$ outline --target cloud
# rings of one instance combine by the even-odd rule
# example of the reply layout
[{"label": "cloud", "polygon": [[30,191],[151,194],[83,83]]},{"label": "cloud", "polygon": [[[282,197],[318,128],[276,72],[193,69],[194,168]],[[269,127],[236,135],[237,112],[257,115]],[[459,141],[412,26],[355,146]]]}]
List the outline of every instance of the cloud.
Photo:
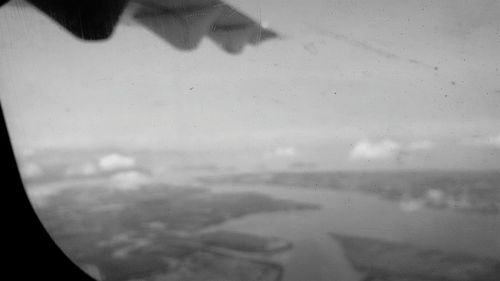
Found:
[{"label": "cloud", "polygon": [[24,157],[30,157],[35,155],[36,151],[33,149],[26,148],[21,151],[21,156]]},{"label": "cloud", "polygon": [[493,147],[500,148],[500,132],[498,135],[494,136],[487,136],[481,137],[467,138],[462,140],[461,143],[462,145],[473,146],[480,146]]},{"label": "cloud", "polygon": [[356,143],[350,153],[350,159],[355,160],[365,160],[386,159],[398,156],[399,157],[404,154],[412,153],[434,149],[435,145],[433,141],[427,140],[422,140],[412,141],[408,143],[404,144],[389,139],[385,139],[377,142],[375,141],[363,140]]},{"label": "cloud", "polygon": [[90,276],[96,280],[100,281],[105,279],[97,266],[92,264],[86,264],[82,266],[82,270],[88,274]]},{"label": "cloud", "polygon": [[52,188],[45,187],[41,188],[27,189],[27,193],[30,201],[33,205],[38,206],[42,206],[46,204],[48,198],[60,192],[62,190],[59,188]]},{"label": "cloud", "polygon": [[102,157],[97,162],[89,162],[76,164],[68,167],[65,171],[65,176],[89,176],[98,174],[102,174],[104,172],[111,172],[120,170],[129,169],[136,167],[136,159],[132,157],[113,153],[114,154],[109,154]]},{"label": "cloud", "polygon": [[273,155],[279,157],[293,157],[297,155],[297,150],[293,147],[279,147],[275,149]]},{"label": "cloud", "polygon": [[407,212],[414,212],[423,209],[425,206],[425,202],[421,200],[417,199],[413,199],[409,200],[404,200],[399,203],[400,208],[404,211]]},{"label": "cloud", "polygon": [[385,159],[390,158],[396,155],[401,149],[401,145],[391,140],[383,140],[378,142],[374,142],[363,140],[356,143],[350,153],[350,158],[354,160],[363,159],[361,160],[381,159]]},{"label": "cloud", "polygon": [[135,190],[140,188],[144,184],[150,183],[152,179],[147,175],[144,174],[137,171],[127,171],[125,172],[120,172],[115,174],[110,177],[111,185],[110,187],[122,190]]},{"label": "cloud", "polygon": [[442,204],[445,200],[445,194],[443,191],[435,189],[431,189],[427,191],[425,196],[426,196],[427,201],[429,201],[434,204]]},{"label": "cloud", "polygon": [[28,178],[32,178],[42,176],[44,173],[41,167],[37,164],[33,162],[29,162],[21,166],[20,172],[24,177]]},{"label": "cloud", "polygon": [[312,162],[302,161],[296,161],[289,164],[289,168],[296,169],[313,169],[317,167],[317,164]]},{"label": "cloud", "polygon": [[107,171],[109,171],[134,167],[136,165],[136,161],[134,158],[117,154],[110,154],[100,158],[100,159],[98,164],[101,169]]},{"label": "cloud", "polygon": [[429,150],[433,148],[434,148],[435,144],[432,142],[428,140],[422,140],[420,141],[414,141],[409,143],[405,148],[406,150],[411,151],[418,151]]},{"label": "cloud", "polygon": [[67,176],[87,176],[95,174],[98,172],[98,169],[94,164],[90,163],[86,163],[81,165],[68,167],[65,172],[66,177]]}]

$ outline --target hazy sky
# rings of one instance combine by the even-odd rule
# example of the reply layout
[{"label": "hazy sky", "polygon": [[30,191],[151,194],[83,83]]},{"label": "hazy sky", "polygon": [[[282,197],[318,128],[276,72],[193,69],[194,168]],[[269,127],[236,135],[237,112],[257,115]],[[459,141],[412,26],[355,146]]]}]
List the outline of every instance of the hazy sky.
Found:
[{"label": "hazy sky", "polygon": [[[265,146],[274,147],[274,156],[301,159],[302,151],[318,147],[341,157],[337,161],[362,166],[368,161],[388,159],[397,160],[413,154],[413,166],[424,166],[433,163],[440,167],[454,166],[463,167],[500,167],[500,2],[493,0],[468,1],[464,0],[419,1],[381,0],[376,1],[290,0],[244,1],[228,1],[282,34],[284,39],[266,42],[257,47],[247,47],[241,55],[226,54],[206,39],[197,50],[183,52],[175,49],[147,30],[127,20],[119,26],[110,40],[98,43],[87,43],[77,40],[35,9],[6,6],[0,9],[0,97],[13,140],[18,148],[101,145],[150,146],[175,149]],[[332,158],[317,152],[317,157]]]}]

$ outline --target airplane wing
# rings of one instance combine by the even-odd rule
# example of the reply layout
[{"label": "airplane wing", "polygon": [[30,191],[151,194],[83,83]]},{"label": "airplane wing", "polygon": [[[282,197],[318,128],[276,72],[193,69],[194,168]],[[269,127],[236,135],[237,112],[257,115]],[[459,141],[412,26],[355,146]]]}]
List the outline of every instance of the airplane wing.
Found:
[{"label": "airplane wing", "polygon": [[49,16],[67,30],[77,37],[84,40],[99,40],[106,39],[110,37],[128,1],[129,0],[27,0],[40,10]]},{"label": "airplane wing", "polygon": [[196,48],[205,36],[213,40],[226,51],[233,54],[240,53],[247,44],[256,45],[265,40],[278,37],[277,33],[264,27],[249,17],[243,14],[232,7],[218,0],[214,0],[186,1],[185,5],[176,5],[167,0],[152,0],[140,2],[143,3],[134,15],[136,20],[157,35],[167,41],[178,49],[185,50],[190,50]]},{"label": "airplane wing", "polygon": [[[148,29],[177,48],[183,50],[188,50],[196,48],[204,37],[208,37],[217,43],[221,48],[230,53],[239,53],[247,44],[256,45],[267,39],[279,37],[277,33],[263,26],[234,8],[218,0],[26,0],[30,3],[49,16],[73,35],[84,40],[101,40],[109,38],[112,34],[119,19],[127,5],[132,2],[136,5],[137,9],[134,13],[135,20]],[[0,0],[0,6],[8,1]]]}]

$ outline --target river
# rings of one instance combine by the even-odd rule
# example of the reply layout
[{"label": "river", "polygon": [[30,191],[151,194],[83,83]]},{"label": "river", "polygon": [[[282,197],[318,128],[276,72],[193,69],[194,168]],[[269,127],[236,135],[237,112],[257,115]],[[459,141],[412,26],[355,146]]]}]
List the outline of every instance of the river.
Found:
[{"label": "river", "polygon": [[500,258],[500,218],[496,215],[484,215],[447,210],[425,209],[406,210],[397,203],[381,199],[375,196],[357,192],[267,185],[220,184],[208,185],[202,185],[214,192],[259,192],[276,198],[320,205],[322,209],[314,210],[280,212],[250,215],[242,218],[234,219],[208,229],[205,231],[221,230],[236,231],[260,235],[281,237],[293,241],[294,247],[287,256],[282,258],[285,268],[284,281],[307,280],[360,280],[362,274],[353,269],[344,255],[340,244],[329,236],[331,232],[386,240],[396,242],[406,242],[426,248],[438,249],[449,252],[463,252],[478,256]]}]

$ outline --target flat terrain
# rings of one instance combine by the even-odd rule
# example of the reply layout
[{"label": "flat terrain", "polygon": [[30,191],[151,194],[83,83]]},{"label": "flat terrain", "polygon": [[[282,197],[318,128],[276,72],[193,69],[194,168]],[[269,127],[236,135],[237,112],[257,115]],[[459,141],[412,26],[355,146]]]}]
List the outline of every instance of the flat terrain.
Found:
[{"label": "flat terrain", "polygon": [[482,258],[462,253],[447,253],[434,249],[428,249],[405,243],[388,242],[384,240],[343,235],[332,233],[331,237],[340,242],[348,259],[356,269],[366,274],[365,281],[391,281],[395,280],[414,281],[492,281],[497,280],[500,276],[500,261],[488,258]]},{"label": "flat terrain", "polygon": [[97,279],[117,281],[126,280],[262,280],[280,280],[283,273],[282,265],[270,258],[275,253],[287,250],[292,247],[291,243],[279,238],[258,236],[234,232],[199,232],[205,228],[222,223],[228,220],[245,216],[251,214],[317,208],[313,205],[296,203],[291,201],[274,199],[268,196],[255,193],[212,193],[199,188],[175,187],[159,184],[150,184],[134,190],[123,190],[111,189],[104,186],[89,186],[64,189],[48,197],[42,205],[36,206],[36,210],[41,220],[55,241],[72,260]]},{"label": "flat terrain", "polygon": [[90,175],[65,173],[72,170],[61,164],[60,168],[54,167],[49,178],[39,178],[26,188],[41,220],[56,242],[75,263],[98,280],[133,280],[137,281],[186,280],[222,281],[227,280],[274,280],[299,281],[306,280],[421,281],[452,280],[491,281],[497,274],[499,232],[500,174],[493,172],[278,172],[231,174],[212,173],[210,177],[197,172],[193,176],[202,180],[176,181],[166,175],[162,179],[170,184],[159,183],[147,166],[137,166],[110,171],[102,170]]},{"label": "flat terrain", "polygon": [[462,171],[446,172],[414,171],[360,172],[343,172],[315,171],[313,172],[287,172],[251,173],[214,177],[206,177],[201,179],[208,183],[259,184],[293,186],[310,189],[316,189],[349,190],[371,194],[387,200],[399,202],[409,208],[416,208],[420,206],[437,209],[447,209],[485,214],[496,215],[500,213],[500,171]]}]

